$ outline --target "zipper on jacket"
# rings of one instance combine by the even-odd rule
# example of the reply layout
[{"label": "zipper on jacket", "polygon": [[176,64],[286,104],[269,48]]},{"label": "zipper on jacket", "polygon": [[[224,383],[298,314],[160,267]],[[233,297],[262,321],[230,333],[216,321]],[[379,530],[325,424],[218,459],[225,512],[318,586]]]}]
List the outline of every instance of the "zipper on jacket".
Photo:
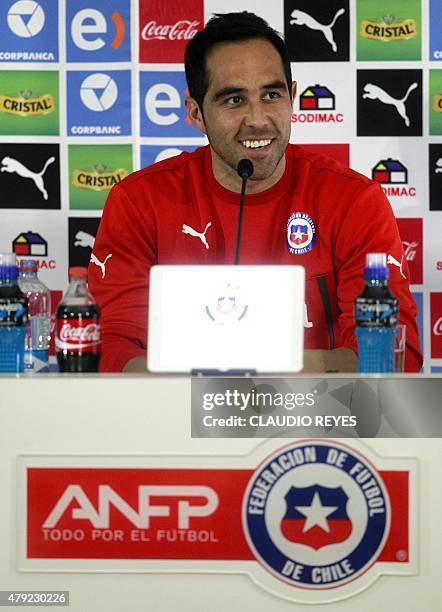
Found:
[{"label": "zipper on jacket", "polygon": [[335,349],[335,338],[333,324],[333,320],[330,302],[329,296],[326,283],[326,277],[318,277],[317,281],[324,309],[325,317],[329,335],[329,344],[330,350]]}]

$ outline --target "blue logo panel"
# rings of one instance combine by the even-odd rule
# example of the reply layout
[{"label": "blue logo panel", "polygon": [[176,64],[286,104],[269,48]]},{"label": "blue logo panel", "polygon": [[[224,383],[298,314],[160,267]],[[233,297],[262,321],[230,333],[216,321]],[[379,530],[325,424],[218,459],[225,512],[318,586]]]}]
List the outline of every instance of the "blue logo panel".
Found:
[{"label": "blue logo panel", "polygon": [[122,136],[131,134],[131,71],[98,71],[94,72],[86,71],[70,71],[67,76],[67,124],[68,134],[74,136]]},{"label": "blue logo panel", "polygon": [[202,133],[186,120],[187,114],[184,104],[187,86],[184,71],[174,72],[141,72],[140,77],[140,114],[141,136],[150,137],[203,137]]},{"label": "blue logo panel", "polygon": [[66,24],[67,62],[117,62],[130,61],[131,57],[130,46],[130,0],[66,0]]},{"label": "blue logo panel", "polygon": [[431,373],[436,374],[442,374],[442,367],[432,367],[431,369]]},{"label": "blue logo panel", "polygon": [[1,30],[0,47],[0,61],[27,62],[58,62],[58,3],[48,0],[3,0],[0,4],[0,26]]},{"label": "blue logo panel", "polygon": [[432,61],[442,61],[442,5],[440,0],[430,0],[430,55],[429,59]]},{"label": "blue logo panel", "polygon": [[199,145],[192,146],[172,145],[165,145],[161,146],[153,145],[143,145],[140,147],[141,167],[143,168],[168,158],[178,155],[183,152],[193,152]]}]

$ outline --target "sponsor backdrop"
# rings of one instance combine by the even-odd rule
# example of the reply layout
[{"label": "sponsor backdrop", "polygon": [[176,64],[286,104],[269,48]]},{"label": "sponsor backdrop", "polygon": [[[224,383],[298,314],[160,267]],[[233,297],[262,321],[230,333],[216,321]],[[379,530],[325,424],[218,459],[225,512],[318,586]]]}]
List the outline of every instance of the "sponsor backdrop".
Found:
[{"label": "sponsor backdrop", "polygon": [[[182,61],[185,45],[214,13],[239,9],[233,0],[170,0],[166,3],[154,0],[3,0],[0,5],[0,209],[4,209],[0,230],[0,251],[14,250],[38,258],[41,278],[54,292],[66,287],[68,265],[87,264],[108,190],[131,171],[206,143],[203,137],[187,120],[184,105],[186,86]],[[241,8],[261,15],[286,38],[299,95],[293,106],[291,141],[309,145],[334,156],[382,184],[397,217],[411,274],[412,290],[418,301],[426,373],[439,372],[442,365],[442,16],[441,0],[283,0],[271,6],[263,0],[243,0]]]}]

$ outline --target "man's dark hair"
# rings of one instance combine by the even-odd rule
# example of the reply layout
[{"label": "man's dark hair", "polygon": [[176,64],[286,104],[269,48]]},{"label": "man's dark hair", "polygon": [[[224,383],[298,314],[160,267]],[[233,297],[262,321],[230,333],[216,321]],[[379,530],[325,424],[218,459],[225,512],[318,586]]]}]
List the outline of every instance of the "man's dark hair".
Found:
[{"label": "man's dark hair", "polygon": [[201,111],[204,98],[208,89],[209,82],[206,66],[206,58],[213,46],[219,43],[238,42],[260,38],[268,40],[279,53],[283,65],[290,97],[292,83],[290,63],[284,41],[277,31],[270,27],[265,20],[252,13],[245,11],[235,13],[215,14],[207,23],[204,29],[198,32],[188,45],[185,54],[185,72],[190,95],[198,104]]}]

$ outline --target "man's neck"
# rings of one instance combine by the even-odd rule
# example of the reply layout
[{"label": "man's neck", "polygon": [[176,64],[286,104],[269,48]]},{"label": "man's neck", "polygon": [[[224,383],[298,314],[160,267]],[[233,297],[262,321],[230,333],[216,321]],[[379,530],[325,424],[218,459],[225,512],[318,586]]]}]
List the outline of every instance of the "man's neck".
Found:
[{"label": "man's neck", "polygon": [[[242,181],[238,174],[217,155],[215,151],[211,148],[212,166],[212,170],[215,178],[221,186],[233,192],[241,193]],[[246,194],[253,194],[262,192],[274,186],[282,177],[284,173],[286,164],[286,159],[284,154],[272,175],[268,178],[257,180],[249,179],[247,183]]]}]

